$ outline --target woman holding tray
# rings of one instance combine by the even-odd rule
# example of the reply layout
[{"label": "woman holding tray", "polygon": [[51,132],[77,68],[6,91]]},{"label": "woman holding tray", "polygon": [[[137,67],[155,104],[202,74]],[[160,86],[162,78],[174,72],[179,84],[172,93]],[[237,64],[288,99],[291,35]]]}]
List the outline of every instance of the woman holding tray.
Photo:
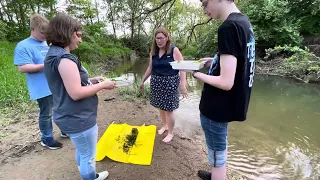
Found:
[{"label": "woman holding tray", "polygon": [[140,85],[140,89],[144,91],[144,83],[148,78],[151,74],[150,85],[151,90],[150,93],[150,104],[159,110],[161,119],[162,119],[163,127],[158,130],[158,134],[162,135],[165,131],[169,131],[167,135],[163,140],[163,142],[167,143],[171,141],[173,137],[173,130],[175,122],[174,112],[179,106],[179,96],[178,87],[180,87],[183,97],[187,97],[186,80],[186,73],[181,71],[172,69],[170,63],[176,60],[180,61],[184,59],[178,48],[171,44],[172,39],[168,31],[165,28],[161,27],[155,32],[153,44],[151,48],[149,65],[143,77]]}]

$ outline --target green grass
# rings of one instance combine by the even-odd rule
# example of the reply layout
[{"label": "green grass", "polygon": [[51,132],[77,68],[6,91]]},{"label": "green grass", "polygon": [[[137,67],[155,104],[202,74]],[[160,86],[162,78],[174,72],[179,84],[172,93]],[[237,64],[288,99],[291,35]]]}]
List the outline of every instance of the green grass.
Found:
[{"label": "green grass", "polygon": [[139,87],[140,83],[141,82],[137,82],[132,86],[124,87],[120,87],[118,88],[118,92],[121,98],[125,100],[132,101],[136,100],[137,99],[144,99],[149,100],[150,94],[150,86],[145,84],[144,91],[140,91]]},{"label": "green grass", "polygon": [[17,68],[14,66],[13,61],[13,57],[14,49],[16,45],[16,43],[12,43],[0,41],[0,70],[1,68],[0,75],[1,82],[0,87],[0,107],[1,109],[5,107],[11,107],[15,106],[20,103],[25,102],[29,99],[29,97],[26,84],[25,75],[19,72]]},{"label": "green grass", "polygon": [[19,72],[17,68],[13,65],[13,59],[14,49],[17,43],[13,43],[2,41],[0,41],[0,75],[1,82],[0,87],[0,125],[6,125],[20,121],[23,118],[31,111],[35,109],[35,103],[29,101],[29,95],[27,89],[25,75]]},{"label": "green grass", "polygon": [[73,53],[79,57],[82,62],[96,62],[104,63],[107,61],[121,60],[130,56],[131,52],[132,53],[130,49],[123,47],[104,47],[96,43],[95,43],[84,42],[80,44],[78,49],[75,50],[71,53]]}]

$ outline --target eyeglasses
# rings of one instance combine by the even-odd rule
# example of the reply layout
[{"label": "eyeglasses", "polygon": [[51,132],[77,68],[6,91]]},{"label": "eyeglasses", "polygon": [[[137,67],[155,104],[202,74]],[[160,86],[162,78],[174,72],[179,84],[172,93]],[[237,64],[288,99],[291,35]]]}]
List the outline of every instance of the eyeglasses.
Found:
[{"label": "eyeglasses", "polygon": [[167,37],[156,37],[156,40],[163,40]]}]

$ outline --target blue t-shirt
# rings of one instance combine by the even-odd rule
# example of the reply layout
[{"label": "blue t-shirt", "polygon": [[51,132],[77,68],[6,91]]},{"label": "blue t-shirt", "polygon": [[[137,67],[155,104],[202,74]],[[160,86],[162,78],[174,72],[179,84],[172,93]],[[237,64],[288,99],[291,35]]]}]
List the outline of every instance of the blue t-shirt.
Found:
[{"label": "blue t-shirt", "polygon": [[[14,65],[19,66],[27,64],[43,64],[47,53],[49,49],[48,44],[44,41],[42,42],[37,40],[30,37],[18,43],[15,49],[14,54]],[[26,75],[26,79],[29,93],[30,97],[31,100],[35,100],[38,99],[51,95],[51,92],[48,85],[45,75],[44,70],[41,70],[41,71],[33,73],[25,73]]]}]

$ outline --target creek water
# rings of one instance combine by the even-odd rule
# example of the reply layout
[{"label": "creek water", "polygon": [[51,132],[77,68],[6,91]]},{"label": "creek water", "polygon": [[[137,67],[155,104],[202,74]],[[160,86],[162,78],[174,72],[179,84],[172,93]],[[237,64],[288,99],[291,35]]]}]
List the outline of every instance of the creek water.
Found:
[{"label": "creek water", "polygon": [[[228,168],[237,172],[247,179],[320,179],[320,85],[316,84],[308,84],[300,83],[291,79],[274,76],[260,75],[255,75],[247,121],[241,122],[233,122],[229,125],[228,148]],[[180,100],[180,108],[176,111],[176,127],[183,130],[188,136],[192,136],[201,130],[199,119],[199,111],[198,109],[203,83],[194,79],[188,74],[187,79],[189,98]],[[137,60],[124,62],[118,65],[113,72],[114,75],[135,81],[141,79],[148,65],[148,60]]]}]

